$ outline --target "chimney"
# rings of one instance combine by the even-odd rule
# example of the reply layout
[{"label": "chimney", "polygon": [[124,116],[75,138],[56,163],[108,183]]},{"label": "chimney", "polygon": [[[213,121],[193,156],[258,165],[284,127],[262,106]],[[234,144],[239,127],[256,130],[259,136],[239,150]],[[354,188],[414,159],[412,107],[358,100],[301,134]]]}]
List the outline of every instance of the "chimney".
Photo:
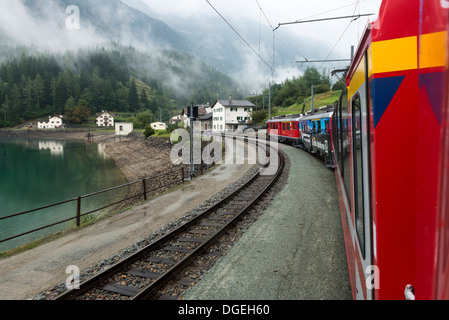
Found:
[{"label": "chimney", "polygon": [[232,94],[231,96],[230,94],[229,99],[230,105],[232,101]]}]

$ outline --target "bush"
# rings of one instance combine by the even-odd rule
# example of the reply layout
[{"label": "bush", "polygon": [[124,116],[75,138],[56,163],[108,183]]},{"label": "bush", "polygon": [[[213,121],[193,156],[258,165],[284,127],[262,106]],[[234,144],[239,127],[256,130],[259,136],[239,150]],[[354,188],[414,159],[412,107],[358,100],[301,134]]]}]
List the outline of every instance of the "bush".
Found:
[{"label": "bush", "polygon": [[154,135],[155,134],[155,130],[150,126],[148,125],[145,129],[144,134],[145,138],[147,138]]}]

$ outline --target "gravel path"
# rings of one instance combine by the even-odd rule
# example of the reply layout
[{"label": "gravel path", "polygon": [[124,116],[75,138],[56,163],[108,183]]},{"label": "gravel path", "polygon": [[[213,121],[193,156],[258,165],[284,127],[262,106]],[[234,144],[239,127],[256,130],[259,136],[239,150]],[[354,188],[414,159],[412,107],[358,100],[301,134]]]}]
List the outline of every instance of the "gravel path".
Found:
[{"label": "gravel path", "polygon": [[290,160],[290,172],[285,186],[260,218],[242,237],[227,255],[219,260],[213,269],[203,276],[197,285],[184,294],[184,300],[329,300],[352,299],[342,226],[341,221],[334,172],[326,168],[322,161],[301,150],[282,146],[281,148]]}]

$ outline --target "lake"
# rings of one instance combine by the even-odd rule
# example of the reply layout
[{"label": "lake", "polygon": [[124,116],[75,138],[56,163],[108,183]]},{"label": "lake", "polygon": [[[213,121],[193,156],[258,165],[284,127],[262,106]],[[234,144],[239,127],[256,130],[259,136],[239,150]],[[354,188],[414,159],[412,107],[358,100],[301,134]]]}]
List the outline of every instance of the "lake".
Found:
[{"label": "lake", "polygon": [[[3,217],[57,203],[126,183],[126,179],[114,162],[104,151],[104,145],[86,142],[82,140],[54,140],[31,138],[0,138],[0,217]],[[0,220],[0,240],[75,216],[77,205],[76,201],[49,209],[41,210],[5,220]],[[66,223],[9,241],[0,244],[0,252],[14,248],[74,225],[75,221]],[[91,210],[126,197],[128,190],[122,188],[117,191],[106,193],[82,201],[82,214]]]}]

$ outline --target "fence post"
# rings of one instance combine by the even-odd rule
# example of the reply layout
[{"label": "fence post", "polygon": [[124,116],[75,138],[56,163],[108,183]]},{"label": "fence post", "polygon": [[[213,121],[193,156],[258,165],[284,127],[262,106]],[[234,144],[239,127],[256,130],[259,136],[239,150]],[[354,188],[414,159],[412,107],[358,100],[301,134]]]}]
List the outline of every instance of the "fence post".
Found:
[{"label": "fence post", "polygon": [[146,180],[144,178],[142,181],[143,187],[143,191],[144,199],[146,202],[147,198],[146,184]]},{"label": "fence post", "polygon": [[78,197],[77,202],[77,208],[76,223],[77,227],[80,227],[81,223],[81,197]]}]

